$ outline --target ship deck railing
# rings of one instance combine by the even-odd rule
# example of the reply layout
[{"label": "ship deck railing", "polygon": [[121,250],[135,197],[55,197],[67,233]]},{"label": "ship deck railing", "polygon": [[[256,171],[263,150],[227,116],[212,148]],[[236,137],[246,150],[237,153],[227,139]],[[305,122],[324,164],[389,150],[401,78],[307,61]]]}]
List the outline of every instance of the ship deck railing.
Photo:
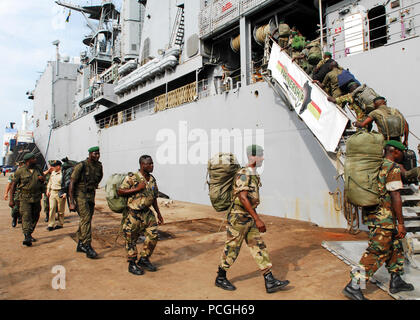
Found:
[{"label": "ship deck railing", "polygon": [[154,98],[121,111],[116,112],[106,117],[95,121],[100,129],[105,129],[113,126],[120,125],[126,122],[131,121],[163,111],[169,108],[174,108],[193,101],[203,99],[209,96],[209,88],[207,79],[202,79],[198,83],[194,82],[158,96]]}]

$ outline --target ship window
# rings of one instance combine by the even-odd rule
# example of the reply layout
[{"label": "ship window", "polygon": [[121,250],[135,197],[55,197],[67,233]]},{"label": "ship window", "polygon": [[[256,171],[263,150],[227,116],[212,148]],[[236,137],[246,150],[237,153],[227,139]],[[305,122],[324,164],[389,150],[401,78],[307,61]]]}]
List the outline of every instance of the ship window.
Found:
[{"label": "ship window", "polygon": [[387,34],[386,19],[386,15],[385,6],[381,5],[368,10],[369,28],[370,48],[374,48],[382,46],[387,43]]}]

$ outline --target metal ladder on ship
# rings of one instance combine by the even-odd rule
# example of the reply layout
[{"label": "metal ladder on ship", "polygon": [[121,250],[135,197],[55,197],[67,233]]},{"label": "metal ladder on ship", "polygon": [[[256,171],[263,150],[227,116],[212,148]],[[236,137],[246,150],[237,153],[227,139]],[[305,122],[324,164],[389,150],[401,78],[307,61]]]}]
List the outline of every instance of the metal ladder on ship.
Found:
[{"label": "metal ladder on ship", "polygon": [[[416,269],[420,269],[420,193],[418,188],[405,184],[401,192],[401,196],[403,204],[403,213],[407,234],[402,242],[406,259],[411,266]],[[346,151],[346,141],[356,132],[356,128],[352,127],[345,129],[335,153],[327,152],[319,141],[314,137],[318,142],[320,146],[337,171],[336,179],[343,178],[344,172],[344,167]],[[344,203],[343,210],[349,225],[349,233],[358,233],[359,219],[361,208],[348,203]],[[284,94],[283,89],[269,73],[267,70],[261,74],[264,80],[285,103],[292,112],[294,109],[286,94]],[[274,41],[267,36],[265,46],[265,55],[270,52],[267,48],[269,47],[269,40]],[[306,73],[295,63],[302,72]],[[268,63],[266,55],[264,60]],[[355,120],[355,115],[350,111]],[[351,218],[355,213],[355,219]],[[340,109],[337,105],[336,107]]]}]

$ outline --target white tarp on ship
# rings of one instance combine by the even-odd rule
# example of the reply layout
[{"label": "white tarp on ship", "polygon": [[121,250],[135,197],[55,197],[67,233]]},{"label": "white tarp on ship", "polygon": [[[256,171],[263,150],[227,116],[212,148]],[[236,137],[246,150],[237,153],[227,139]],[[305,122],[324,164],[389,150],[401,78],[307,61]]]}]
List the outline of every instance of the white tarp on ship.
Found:
[{"label": "white tarp on ship", "polygon": [[268,69],[271,70],[273,78],[277,81],[282,88],[285,94],[297,113],[328,152],[335,152],[337,146],[346,126],[348,119],[335,105],[327,100],[327,96],[319,87],[315,85],[305,72],[292,62],[289,56],[275,43],[273,43]]}]

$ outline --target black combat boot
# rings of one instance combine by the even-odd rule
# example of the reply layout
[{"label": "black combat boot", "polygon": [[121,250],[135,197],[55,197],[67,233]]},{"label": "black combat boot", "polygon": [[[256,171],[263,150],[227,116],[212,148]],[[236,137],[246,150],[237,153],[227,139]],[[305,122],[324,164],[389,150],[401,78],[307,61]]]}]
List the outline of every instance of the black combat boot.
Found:
[{"label": "black combat boot", "polygon": [[287,280],[282,281],[277,279],[273,276],[271,271],[265,274],[264,275],[266,291],[268,293],[272,293],[277,291],[285,287],[289,284],[289,281]]},{"label": "black combat boot", "polygon": [[17,224],[17,217],[13,217],[12,222],[12,227],[15,228]]},{"label": "black combat boot", "polygon": [[80,240],[79,239],[76,251],[79,252],[81,252],[86,253],[87,251],[86,247],[84,246]]},{"label": "black combat boot", "polygon": [[90,243],[86,245],[85,244],[86,252],[86,256],[91,259],[95,259],[97,257],[97,253],[95,251],[92,247]]},{"label": "black combat boot", "polygon": [[128,271],[133,274],[138,275],[142,275],[144,274],[144,270],[139,266],[137,265],[135,260],[130,260],[129,262]]},{"label": "black combat boot", "polygon": [[226,277],[226,270],[222,269],[219,265],[218,274],[215,281],[215,285],[225,290],[232,291],[236,290],[236,288]]},{"label": "black combat boot", "polygon": [[31,241],[31,242],[35,242],[38,240],[34,238],[33,239],[32,235],[29,235],[29,237]]},{"label": "black combat boot", "polygon": [[389,288],[390,292],[393,294],[397,293],[401,291],[412,291],[414,290],[414,286],[411,284],[405,282],[401,277],[401,276],[395,273],[391,273],[391,278]]},{"label": "black combat boot", "polygon": [[25,236],[24,234],[25,238],[23,242],[23,245],[30,246],[32,246],[32,242],[30,238],[29,234],[25,234]]},{"label": "black combat boot", "polygon": [[355,289],[352,285],[352,281],[350,281],[343,290],[342,293],[347,297],[353,300],[367,300],[369,299],[365,298],[360,288]]},{"label": "black combat boot", "polygon": [[140,257],[137,264],[142,267],[143,267],[147,270],[153,272],[157,270],[157,269],[150,261],[148,257]]},{"label": "black combat boot", "polygon": [[18,222],[17,220],[18,224],[22,224],[22,218],[20,217],[18,217]]}]

